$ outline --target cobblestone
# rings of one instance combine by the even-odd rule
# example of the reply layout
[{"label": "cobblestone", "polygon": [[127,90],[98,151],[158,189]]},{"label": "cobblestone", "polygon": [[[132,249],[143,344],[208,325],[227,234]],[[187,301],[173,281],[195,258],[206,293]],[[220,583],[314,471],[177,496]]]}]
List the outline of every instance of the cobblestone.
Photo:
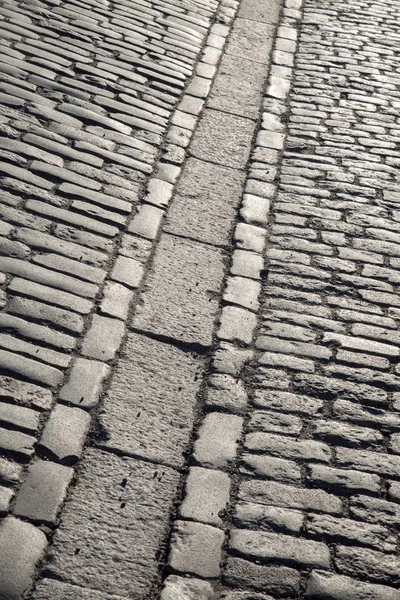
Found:
[{"label": "cobblestone", "polygon": [[[168,561],[169,567],[178,572],[189,573],[205,578],[214,578],[219,576],[220,572],[221,549],[224,539],[224,535],[222,531],[208,525],[186,521],[175,521],[173,529],[169,556]],[[204,553],[203,548],[207,548],[207,553]]]},{"label": "cobblestone", "polygon": [[352,578],[323,571],[313,571],[308,581],[306,596],[308,598],[323,598],[327,600],[357,600],[362,597],[365,600],[398,600],[399,596],[399,592],[392,588],[385,586],[366,583]]},{"label": "cobblestone", "polygon": [[211,468],[227,468],[236,459],[237,447],[241,434],[243,422],[242,417],[214,412],[207,415],[203,421],[198,431],[198,437],[194,445],[193,458],[196,464]]},{"label": "cobblestone", "polygon": [[271,593],[285,596],[290,595],[294,595],[299,592],[300,582],[300,577],[297,571],[291,568],[281,566],[263,565],[247,561],[240,558],[230,557],[227,562],[223,578],[226,583],[232,586],[239,587],[248,587],[268,593]]},{"label": "cobblestone", "polygon": [[55,525],[57,519],[57,515],[66,495],[67,489],[74,471],[70,468],[50,462],[42,461],[38,461],[31,464],[28,469],[26,478],[20,489],[14,509],[14,514],[19,517],[47,525]]},{"label": "cobblestone", "polygon": [[13,517],[8,517],[1,522],[0,527],[0,536],[2,551],[0,556],[1,572],[0,586],[3,595],[11,600],[18,600],[27,590],[32,584],[35,574],[35,568],[37,563],[43,556],[47,543],[45,534],[29,523],[26,523]]},{"label": "cobblestone", "polygon": [[313,568],[329,568],[330,564],[330,555],[328,546],[322,543],[297,539],[293,537],[265,532],[257,532],[250,530],[240,529],[231,531],[230,546],[230,550],[236,552],[245,557],[265,561],[272,558],[281,561]]},{"label": "cobblestone", "polygon": [[[220,0],[142,4],[115,0],[112,6],[58,2],[0,6],[4,56],[0,65],[1,196],[0,253],[0,334],[1,514],[4,523],[28,524],[6,516],[13,512],[55,531],[41,574],[34,566],[46,545],[24,564],[23,586],[13,564],[5,588],[9,596],[106,598],[148,597],[215,597],[237,600],[301,597],[341,600],[398,598],[397,538],[399,493],[400,382],[398,320],[399,223],[396,40],[400,29],[394,0],[378,0],[376,7],[357,0],[335,6],[327,0]],[[65,498],[66,482],[61,477],[80,459],[71,493]],[[167,541],[176,515],[172,545]],[[26,590],[37,576],[36,592]],[[203,552],[212,537],[213,553]],[[32,477],[36,488],[27,494]]]}]

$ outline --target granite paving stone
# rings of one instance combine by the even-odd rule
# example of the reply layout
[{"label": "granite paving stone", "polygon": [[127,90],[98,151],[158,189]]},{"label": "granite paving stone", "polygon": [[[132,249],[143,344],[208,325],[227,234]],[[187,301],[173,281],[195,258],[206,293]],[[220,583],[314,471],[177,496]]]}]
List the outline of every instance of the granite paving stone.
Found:
[{"label": "granite paving stone", "polygon": [[191,467],[186,482],[185,496],[179,510],[180,518],[187,519],[214,525],[222,525],[220,513],[226,510],[229,502],[230,481],[229,476],[225,473],[210,469],[206,469],[198,467]]},{"label": "granite paving stone", "polygon": [[100,590],[81,587],[73,585],[53,579],[45,578],[40,581],[36,586],[31,596],[33,600],[46,600],[51,597],[54,600],[73,600],[78,597],[82,600],[127,600],[127,597],[107,593]]},{"label": "granite paving stone", "polygon": [[231,586],[240,588],[247,587],[263,592],[285,597],[298,594],[300,586],[300,575],[295,569],[284,566],[266,565],[251,562],[238,557],[229,557],[223,575],[223,581]]},{"label": "granite paving stone", "polygon": [[145,459],[170,464],[176,467],[181,466],[189,439],[196,398],[200,385],[200,377],[204,362],[195,355],[173,346],[135,333],[129,333],[126,343],[109,389],[105,398],[101,418],[102,425],[107,433],[107,440],[103,443],[105,448],[116,449],[129,455],[139,456]]},{"label": "granite paving stone", "polygon": [[[221,549],[224,538],[224,534],[221,530],[206,524],[187,521],[176,521],[173,528],[171,541],[170,552],[168,559],[168,564],[171,569],[178,572],[189,573],[205,578],[215,578],[219,576],[220,571]],[[207,553],[204,553],[203,548],[207,548]]]},{"label": "granite paving stone", "polygon": [[90,424],[90,415],[85,411],[80,409],[57,404],[51,413],[39,440],[38,449],[43,455],[52,460],[56,460],[67,466],[73,465],[80,458]]},{"label": "granite paving stone", "polygon": [[3,520],[0,526],[0,535],[2,551],[0,558],[1,570],[0,587],[3,597],[12,600],[18,600],[27,590],[33,582],[36,565],[43,555],[47,544],[46,535],[33,525],[10,516]]},{"label": "granite paving stone", "polygon": [[[124,597],[144,595],[150,591],[152,584],[160,578],[154,556],[167,532],[168,516],[174,501],[179,474],[171,468],[123,456],[118,456],[91,448],[85,454],[81,467],[81,475],[70,499],[64,507],[62,521],[53,539],[46,570],[50,576],[66,581],[70,584]],[[99,524],[93,529],[93,517]],[[122,570],[118,566],[121,562],[125,563]]]},{"label": "granite paving stone", "polygon": [[214,597],[214,591],[210,583],[196,578],[181,577],[174,575],[169,575],[165,581],[164,586],[161,593],[160,600],[212,600]]},{"label": "granite paving stone", "polygon": [[84,356],[104,361],[110,360],[114,358],[121,344],[125,331],[124,325],[121,321],[98,315],[94,315],[89,329],[83,338],[83,342],[81,352]]},{"label": "granite paving stone", "polygon": [[208,347],[212,342],[213,321],[216,316],[218,302],[217,297],[223,274],[222,253],[218,250],[199,243],[164,234],[159,242],[151,271],[144,288],[143,304],[139,306],[132,323],[134,327],[143,331],[176,339],[184,343],[200,344]]},{"label": "granite paving stone", "polygon": [[251,60],[238,57],[234,55],[225,54],[222,58],[220,67],[207,103],[208,107],[244,117],[256,119],[258,116],[261,99],[261,93],[265,77],[265,70],[264,66]]},{"label": "granite paving stone", "polygon": [[214,412],[206,415],[197,433],[197,438],[194,445],[193,458],[195,464],[211,468],[226,468],[235,460],[237,451],[237,446],[241,436],[243,423],[243,419],[239,416]]},{"label": "granite paving stone", "polygon": [[28,408],[14,404],[2,402],[0,405],[0,421],[8,425],[32,434],[38,431],[40,423],[40,413]]},{"label": "granite paving stone", "polygon": [[328,546],[319,542],[308,541],[303,539],[297,539],[293,537],[266,532],[255,532],[251,530],[241,529],[233,529],[231,533],[229,544],[229,549],[244,557],[265,560],[273,558],[286,562],[312,568],[329,568],[330,564],[330,555]]},{"label": "granite paving stone", "polygon": [[203,114],[200,122],[190,147],[191,154],[197,158],[211,162],[220,165],[237,169],[243,169],[246,164],[250,149],[254,127],[254,123],[248,119],[215,110],[206,109]]},{"label": "granite paving stone", "polygon": [[173,234],[180,235],[208,243],[222,246],[229,243],[229,239],[232,220],[240,200],[241,192],[244,179],[244,174],[238,171],[193,158],[189,158],[184,166],[181,177],[178,183],[175,196],[165,222],[165,230]]},{"label": "granite paving stone", "polygon": [[28,469],[26,477],[20,489],[14,509],[14,515],[31,521],[48,525],[54,525],[57,519],[57,515],[66,495],[68,486],[71,480],[74,471],[71,468],[48,461],[42,461],[40,460],[31,464]]},{"label": "granite paving stone", "polygon": [[108,366],[101,362],[78,357],[75,361],[73,365],[67,381],[60,390],[60,399],[83,408],[95,406],[98,402],[104,380],[108,377],[110,370]]}]

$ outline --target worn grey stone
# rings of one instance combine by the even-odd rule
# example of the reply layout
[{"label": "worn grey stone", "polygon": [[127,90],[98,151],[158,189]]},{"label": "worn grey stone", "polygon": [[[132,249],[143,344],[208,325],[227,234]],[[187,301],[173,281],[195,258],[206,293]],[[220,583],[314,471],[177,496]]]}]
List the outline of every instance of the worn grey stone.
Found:
[{"label": "worn grey stone", "polygon": [[291,534],[299,534],[302,528],[304,519],[303,513],[298,510],[293,510],[285,508],[270,506],[266,506],[259,504],[244,502],[239,502],[235,508],[235,513],[233,517],[233,522],[238,526],[242,528],[258,530],[270,530],[279,531]]},{"label": "worn grey stone", "polygon": [[397,556],[385,554],[365,548],[342,546],[337,546],[335,554],[335,564],[339,571],[346,574],[360,578],[365,576],[370,580],[395,585],[398,587],[400,578],[399,573],[399,559]]},{"label": "worn grey stone", "polygon": [[261,272],[264,266],[263,256],[254,252],[249,252],[245,250],[235,249],[231,257],[232,261],[230,269],[231,274],[253,279],[260,280],[261,276]]},{"label": "worn grey stone", "polygon": [[283,458],[308,460],[307,461],[329,462],[331,458],[331,448],[327,445],[313,440],[301,439],[295,439],[282,435],[260,432],[246,434],[245,443],[245,448],[251,451],[263,452]]},{"label": "worn grey stone", "polygon": [[0,421],[24,430],[29,433],[35,433],[39,429],[40,421],[40,413],[29,408],[8,403],[2,402],[0,405]]},{"label": "worn grey stone", "polygon": [[231,533],[229,544],[229,548],[234,551],[247,558],[259,560],[278,559],[285,562],[294,563],[300,567],[323,568],[329,568],[330,564],[330,555],[328,546],[320,542],[315,542],[290,536],[279,534],[241,529],[233,529]]},{"label": "worn grey stone", "polygon": [[170,337],[182,342],[209,346],[212,342],[213,327],[218,305],[218,293],[223,277],[222,253],[218,250],[206,246],[199,243],[163,234],[156,252],[152,270],[148,278],[142,295],[143,303],[138,308],[133,321],[133,327],[155,334]]},{"label": "worn grey stone", "polygon": [[38,446],[39,450],[50,459],[59,461],[66,465],[72,465],[79,459],[85,442],[90,423],[90,416],[87,412],[77,408],[73,408],[58,404],[52,411],[43,431]]},{"label": "worn grey stone", "polygon": [[84,356],[104,361],[112,360],[115,356],[121,344],[125,331],[125,325],[119,320],[113,319],[95,314],[90,327],[83,339],[81,352]]},{"label": "worn grey stone", "polygon": [[197,433],[197,439],[195,442],[193,452],[193,459],[196,464],[206,467],[215,468],[225,468],[232,464],[236,457],[238,445],[241,435],[243,423],[243,419],[239,416],[213,412],[205,416],[205,417]]},{"label": "worn grey stone", "polygon": [[3,520],[0,526],[0,598],[7,600],[19,600],[32,584],[35,576],[35,571],[37,563],[43,556],[47,543],[45,534],[32,525],[10,516]]},{"label": "worn grey stone", "polygon": [[[71,498],[64,507],[62,520],[54,537],[46,568],[49,575],[78,586],[96,589],[126,597],[149,594],[152,583],[158,579],[157,562],[153,559],[167,532],[169,515],[175,496],[180,474],[168,468],[126,457],[119,457],[107,452],[89,449],[81,463],[79,480],[73,491]],[[97,524],[93,528],[94,517]]]},{"label": "worn grey stone", "polygon": [[[220,574],[221,548],[224,541],[224,532],[221,530],[206,524],[187,521],[175,521],[171,535],[170,550],[168,561],[169,567],[175,571],[197,575],[203,578],[217,578]],[[207,547],[207,552],[203,551]]]},{"label": "worn grey stone", "polygon": [[0,447],[13,455],[20,456],[24,458],[29,458],[33,454],[36,441],[35,437],[21,432],[3,428],[0,428]]},{"label": "worn grey stone", "polygon": [[253,281],[246,278],[238,277],[230,277],[227,281],[226,288],[223,295],[223,299],[226,301],[254,311],[258,310],[259,306],[258,298],[261,291],[261,283]]},{"label": "worn grey stone", "polygon": [[116,369],[104,402],[104,409],[101,414],[101,423],[107,434],[107,440],[102,442],[108,447],[179,467],[183,462],[183,455],[190,436],[197,393],[201,382],[199,377],[202,367],[202,360],[171,345],[160,342],[147,337],[131,333],[127,336],[127,341]]},{"label": "worn grey stone", "polygon": [[160,208],[147,204],[143,204],[138,207],[138,211],[128,226],[128,231],[135,234],[150,240],[156,240],[165,212]]},{"label": "worn grey stone", "polygon": [[250,344],[257,324],[257,318],[255,314],[242,308],[233,306],[224,306],[221,312],[220,326],[217,332],[218,338],[225,340],[242,342],[246,344]]},{"label": "worn grey stone", "polygon": [[394,553],[396,546],[396,538],[389,529],[380,525],[367,523],[343,518],[339,519],[328,515],[320,515],[312,514],[308,516],[307,533],[313,537],[319,539],[327,540],[333,543],[340,543],[347,544],[351,546],[367,546],[385,552]]},{"label": "worn grey stone", "polygon": [[68,380],[61,389],[59,395],[60,399],[82,407],[92,407],[96,405],[102,390],[102,384],[109,374],[110,367],[101,362],[77,357],[71,370]]},{"label": "worn grey stone", "polygon": [[190,148],[191,154],[197,158],[221,165],[238,169],[244,169],[249,156],[254,128],[254,123],[248,119],[209,109],[206,109],[203,115],[193,139]]},{"label": "worn grey stone", "polygon": [[213,164],[190,157],[184,165],[181,178],[177,186],[173,202],[169,210],[164,227],[165,231],[179,235],[183,235],[197,240],[219,246],[229,244],[231,224],[239,204],[245,176],[242,172],[233,170],[223,166]]},{"label": "worn grey stone", "polygon": [[264,505],[325,513],[336,515],[340,515],[342,511],[342,503],[339,498],[322,490],[312,489],[297,487],[276,482],[263,480],[242,481],[239,490],[239,499],[245,501]]},{"label": "worn grey stone", "polygon": [[229,41],[226,52],[227,53],[267,65],[270,63],[270,57],[275,27],[269,24],[258,22],[245,18],[238,18],[235,22]]},{"label": "worn grey stone", "polygon": [[214,525],[222,525],[220,513],[226,509],[229,502],[230,482],[229,476],[225,473],[216,470],[197,467],[190,467],[186,481],[185,496],[179,509],[179,514],[181,518],[197,521]]},{"label": "worn grey stone", "polygon": [[241,457],[241,471],[244,473],[253,475],[258,478],[266,478],[280,481],[283,483],[289,483],[299,484],[301,481],[301,473],[300,468],[295,462],[279,458],[261,455],[256,455],[248,453],[244,453]]},{"label": "worn grey stone", "polygon": [[69,484],[73,475],[73,469],[48,461],[37,460],[28,467],[27,475],[19,491],[14,509],[15,515],[34,522],[42,523],[48,525],[55,525],[58,513],[65,498]]},{"label": "worn grey stone", "polygon": [[39,410],[47,410],[51,408],[53,397],[51,391],[40,386],[22,381],[6,376],[0,376],[0,399],[10,401],[10,400],[22,405],[35,407]]},{"label": "worn grey stone", "polygon": [[[208,385],[206,390],[205,407],[216,410],[219,408],[224,408],[234,413],[243,411],[247,408],[248,397],[242,381],[236,379],[230,375],[216,373],[211,375],[208,381]],[[214,359],[214,367],[217,367],[216,362]]]},{"label": "worn grey stone", "polygon": [[169,575],[165,581],[164,586],[161,593],[160,600],[213,600],[214,596],[214,592],[210,583],[196,578],[182,577],[174,575]]},{"label": "worn grey stone", "polygon": [[119,596],[98,590],[80,587],[52,579],[45,578],[38,582],[31,596],[32,600],[49,600],[50,597],[53,600],[75,600],[79,597],[79,600],[127,600],[126,597]]},{"label": "worn grey stone", "polygon": [[279,3],[274,0],[268,0],[261,4],[256,0],[243,0],[240,4],[238,16],[242,18],[270,24],[274,24],[278,22],[279,16],[279,10],[280,6]]},{"label": "worn grey stone", "polygon": [[223,581],[231,586],[243,588],[244,587],[250,587],[254,589],[279,596],[293,596],[299,593],[300,579],[300,574],[294,569],[283,566],[263,565],[248,561],[241,558],[233,557],[228,557],[225,569],[223,575]]},{"label": "worn grey stone", "polygon": [[237,245],[237,248],[251,251],[262,254],[265,242],[266,232],[263,228],[246,223],[239,222],[236,226],[234,233],[234,239]]},{"label": "worn grey stone", "polygon": [[351,578],[324,571],[316,570],[312,572],[307,585],[306,597],[324,600],[400,600],[400,591],[390,587],[368,583]]},{"label": "worn grey stone", "polygon": [[225,54],[222,59],[217,75],[214,81],[213,87],[207,102],[208,107],[234,114],[244,117],[256,119],[258,115],[261,98],[261,93],[265,76],[265,66],[250,60],[229,54]]},{"label": "worn grey stone", "polygon": [[100,305],[100,312],[102,313],[125,321],[128,316],[130,304],[133,298],[134,293],[126,287],[119,283],[111,281],[107,281],[103,291],[103,298]]},{"label": "worn grey stone", "polygon": [[119,255],[116,260],[110,275],[111,279],[127,286],[130,288],[136,288],[140,286],[144,272],[143,266],[139,261],[123,256]]}]

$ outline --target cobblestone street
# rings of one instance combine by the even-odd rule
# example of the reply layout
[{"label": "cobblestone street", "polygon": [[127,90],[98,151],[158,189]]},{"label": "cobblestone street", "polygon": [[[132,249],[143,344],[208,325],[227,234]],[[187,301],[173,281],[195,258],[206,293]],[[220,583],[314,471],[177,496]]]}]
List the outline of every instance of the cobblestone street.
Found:
[{"label": "cobblestone street", "polygon": [[0,0],[0,600],[400,600],[400,62],[400,4],[391,0]]}]

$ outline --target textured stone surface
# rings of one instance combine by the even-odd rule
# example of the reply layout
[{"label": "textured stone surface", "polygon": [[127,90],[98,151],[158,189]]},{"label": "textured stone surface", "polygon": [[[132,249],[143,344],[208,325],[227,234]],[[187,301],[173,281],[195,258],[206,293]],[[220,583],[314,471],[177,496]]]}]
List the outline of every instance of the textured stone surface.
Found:
[{"label": "textured stone surface", "polygon": [[127,597],[119,596],[98,590],[92,589],[87,589],[52,579],[42,579],[37,585],[31,596],[33,600],[48,600],[50,597],[53,600],[74,600],[78,598],[81,600],[127,600]]},{"label": "textured stone surface", "polygon": [[239,204],[244,180],[244,173],[193,158],[189,158],[184,166],[181,178],[177,186],[175,195],[165,223],[165,230],[176,235],[183,235],[204,242],[219,246],[228,244],[232,221]]},{"label": "textured stone surface", "polygon": [[100,442],[111,448],[178,467],[182,464],[192,425],[193,413],[200,384],[201,360],[173,346],[139,335],[130,333],[105,399],[101,422],[107,437]]},{"label": "textured stone surface", "polygon": [[39,443],[39,448],[42,453],[50,459],[59,461],[66,465],[71,465],[75,463],[81,455],[90,423],[90,415],[85,411],[78,408],[73,408],[58,404],[52,411],[43,431]]},{"label": "textured stone surface", "polygon": [[215,470],[196,467],[190,467],[186,482],[185,495],[179,510],[180,517],[184,519],[194,520],[213,525],[222,525],[220,513],[226,510],[229,502],[230,482],[229,476],[225,473]]},{"label": "textured stone surface", "polygon": [[246,164],[250,150],[254,128],[254,124],[250,120],[235,116],[222,112],[206,109],[203,115],[190,147],[192,154],[197,158],[235,169],[243,169]]},{"label": "textured stone surface", "polygon": [[194,578],[180,577],[175,575],[171,575],[164,581],[164,586],[161,593],[160,600],[212,600],[214,597],[214,592],[211,583]]},{"label": "textured stone surface", "polygon": [[73,475],[73,469],[55,463],[40,460],[33,463],[29,466],[26,477],[19,491],[14,509],[14,514],[30,521],[52,525],[56,523],[58,513],[66,496],[68,487]]},{"label": "textured stone surface", "polygon": [[244,59],[237,56],[226,54],[222,58],[219,70],[207,103],[209,107],[245,117],[257,118],[258,117],[262,88],[265,76],[265,70],[264,66],[248,59]]},{"label": "textured stone surface", "polygon": [[272,39],[274,32],[274,26],[260,22],[256,22],[246,18],[238,18],[235,23],[227,48],[227,54],[230,54],[265,64],[269,64]]},{"label": "textured stone surface", "polygon": [[91,407],[97,404],[102,389],[102,385],[105,379],[109,374],[110,370],[108,366],[101,362],[82,358],[77,358],[73,366],[68,380],[64,386],[60,389],[60,398],[73,404],[84,407]]},{"label": "textured stone surface", "polygon": [[222,255],[219,251],[198,243],[167,235],[163,235],[159,243],[151,272],[144,288],[143,302],[133,320],[133,327],[156,334],[173,338],[183,343],[190,343],[208,346],[212,341],[212,332],[218,304],[217,296],[223,277]]},{"label": "textured stone surface", "polygon": [[223,581],[232,586],[239,587],[250,587],[254,589],[280,596],[293,596],[299,592],[300,580],[300,574],[294,569],[282,566],[262,565],[239,558],[229,556],[223,576]]},{"label": "textured stone surface", "polygon": [[19,600],[27,589],[32,585],[37,562],[42,558],[47,544],[46,536],[38,529],[32,525],[19,520],[13,517],[7,517],[0,525],[0,539],[1,543],[0,562],[0,593],[3,598],[9,600]]},{"label": "textured stone surface", "polygon": [[247,558],[264,561],[274,559],[294,564],[300,567],[323,568],[329,568],[330,564],[330,555],[328,546],[322,543],[305,540],[279,534],[241,529],[231,531],[231,535],[229,543],[229,549]]},{"label": "textured stone surface", "polygon": [[398,600],[400,597],[400,592],[396,589],[385,586],[367,583],[350,578],[323,571],[313,571],[308,581],[306,597],[327,600]]},{"label": "textured stone surface", "polygon": [[236,457],[238,446],[242,432],[243,420],[240,416],[212,412],[205,417],[197,433],[197,438],[194,445],[193,454],[193,458],[196,463],[202,466],[212,468],[225,468],[232,464]]},{"label": "textured stone surface", "polygon": [[[169,567],[175,571],[197,575],[203,578],[214,578],[219,577],[220,571],[221,549],[224,538],[224,532],[208,525],[186,521],[176,521],[172,531],[168,563]],[[208,552],[203,552],[206,547]]]},{"label": "textured stone surface", "polygon": [[[125,457],[120,457],[93,449],[87,451],[81,465],[80,479],[64,509],[62,521],[53,540],[46,568],[49,574],[78,586],[91,588],[126,597],[146,594],[154,581],[158,579],[157,565],[154,558],[167,532],[168,518],[178,483],[178,474],[171,469]],[[92,526],[96,518],[96,527]]]}]

